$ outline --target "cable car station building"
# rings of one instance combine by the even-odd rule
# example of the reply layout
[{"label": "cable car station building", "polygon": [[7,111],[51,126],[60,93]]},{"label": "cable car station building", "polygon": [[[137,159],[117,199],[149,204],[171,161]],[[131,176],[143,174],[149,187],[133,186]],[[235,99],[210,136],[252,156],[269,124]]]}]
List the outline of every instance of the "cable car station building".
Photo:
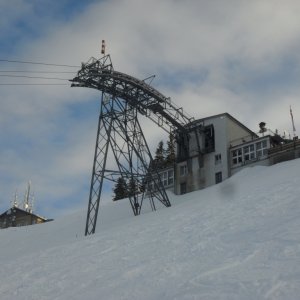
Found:
[{"label": "cable car station building", "polygon": [[[286,140],[275,134],[269,134],[264,136],[260,136],[248,128],[228,113],[224,113],[194,121],[189,127],[189,135],[177,139],[176,149],[177,155],[174,170],[174,190],[175,194],[182,194],[202,189],[221,182],[245,167],[259,165],[263,165],[268,166],[280,162],[300,157],[300,141],[297,137],[292,140]],[[170,184],[164,187],[171,189]]]},{"label": "cable car station building", "polygon": [[[227,113],[221,114],[201,119],[194,121],[189,127],[189,134],[188,138],[177,141],[177,155],[175,167],[175,179],[174,192],[177,194],[182,194],[204,188],[220,182],[231,176],[230,149],[232,141],[246,137],[250,140],[257,138],[257,135],[237,120]],[[184,150],[188,148],[188,153]]]}]

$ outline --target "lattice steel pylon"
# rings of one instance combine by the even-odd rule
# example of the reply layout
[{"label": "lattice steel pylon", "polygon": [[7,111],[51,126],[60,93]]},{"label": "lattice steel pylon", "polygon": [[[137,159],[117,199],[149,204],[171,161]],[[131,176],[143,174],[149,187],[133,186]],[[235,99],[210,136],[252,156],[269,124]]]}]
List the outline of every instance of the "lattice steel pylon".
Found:
[{"label": "lattice steel pylon", "polygon": [[[138,119],[139,114],[145,115],[165,130],[171,133],[175,131],[185,132],[187,124],[191,123],[191,118],[186,116],[181,108],[176,107],[171,101],[145,82],[123,73],[114,71],[110,57],[108,54],[99,60],[92,58],[87,64],[83,64],[76,77],[72,80],[72,86],[93,88],[102,91],[101,103],[91,183],[85,232],[87,236],[95,232],[100,201],[104,180],[116,181],[120,176],[127,182],[133,183],[134,187],[129,193],[129,199],[134,215],[139,215],[145,198],[149,197],[152,210],[156,209],[154,200],[157,200],[167,207],[171,206],[157,169],[153,169],[153,160]],[[149,182],[153,188],[149,188]],[[109,159],[112,156],[114,160]]]}]

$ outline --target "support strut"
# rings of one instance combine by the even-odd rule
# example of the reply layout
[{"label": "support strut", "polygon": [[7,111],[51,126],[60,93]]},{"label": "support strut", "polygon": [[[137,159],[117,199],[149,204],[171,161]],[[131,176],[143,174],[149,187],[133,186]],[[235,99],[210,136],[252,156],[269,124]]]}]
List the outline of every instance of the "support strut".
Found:
[{"label": "support strut", "polygon": [[[89,235],[95,233],[96,224],[103,185],[104,180],[109,180],[115,182],[121,176],[126,182],[135,184],[135,189],[129,191],[129,199],[134,215],[139,215],[141,211],[144,199],[149,196],[151,208],[155,210],[155,199],[159,201],[167,207],[171,206],[157,170],[149,169],[153,164],[153,160],[148,146],[138,120],[138,113],[136,108],[132,107],[125,101],[102,92],[102,99],[98,127],[93,167],[88,208],[86,224],[85,235]],[[147,188],[149,183],[155,184],[151,191]],[[108,159],[108,154],[113,155],[114,160]]]}]

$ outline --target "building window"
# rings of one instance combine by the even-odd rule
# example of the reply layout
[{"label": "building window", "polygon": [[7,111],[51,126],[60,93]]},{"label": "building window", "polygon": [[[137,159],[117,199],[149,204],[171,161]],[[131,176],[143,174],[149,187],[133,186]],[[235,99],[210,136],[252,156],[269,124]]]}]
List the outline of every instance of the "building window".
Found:
[{"label": "building window", "polygon": [[174,184],[174,170],[170,170],[166,171],[160,174],[163,185],[164,186],[169,186]]},{"label": "building window", "polygon": [[268,143],[266,139],[243,147],[235,150],[232,150],[231,155],[232,153],[232,165],[240,165],[241,163],[245,163],[250,162],[257,159],[265,158],[268,154]]},{"label": "building window", "polygon": [[222,172],[219,172],[215,173],[215,181],[217,185],[219,183],[222,182]]},{"label": "building window", "polygon": [[180,194],[184,194],[188,191],[187,190],[186,182],[182,183],[180,185]]},{"label": "building window", "polygon": [[221,154],[217,154],[216,156],[215,154],[215,165],[221,164]]},{"label": "building window", "polygon": [[187,166],[185,165],[181,166],[180,167],[180,176],[185,176],[187,173]]},{"label": "building window", "polygon": [[257,157],[256,156],[254,144],[250,144],[252,145],[245,146],[244,149],[244,158],[245,162],[253,160]]},{"label": "building window", "polygon": [[186,134],[182,134],[182,133],[177,136],[177,157],[176,155],[177,162],[181,162],[185,161],[188,157],[189,155],[188,151],[189,147],[189,139],[188,139]]},{"label": "building window", "polygon": [[168,180],[167,176],[168,176],[167,172],[165,172],[161,174],[161,179],[164,187],[165,186],[169,183],[168,182],[167,178]]},{"label": "building window", "polygon": [[[166,187],[170,186],[174,184],[174,169],[162,172],[159,173],[160,181],[161,181],[160,186],[161,188],[162,186]],[[157,190],[158,178],[152,182],[149,182],[147,186],[147,190],[150,191],[155,191]]]},{"label": "building window", "polygon": [[205,127],[204,132],[204,138],[205,152],[208,153],[213,152],[215,149],[215,138],[214,129],[213,125],[209,125]]},{"label": "building window", "polygon": [[268,153],[267,145],[267,141],[265,140],[262,141],[257,143],[256,142],[256,147],[257,157],[259,158],[267,155]]},{"label": "building window", "polygon": [[174,171],[173,170],[169,170],[168,173],[168,185],[173,185],[174,183]]},{"label": "building window", "polygon": [[239,149],[233,150],[232,153],[232,161],[233,165],[234,165],[242,163],[242,150],[240,147]]}]

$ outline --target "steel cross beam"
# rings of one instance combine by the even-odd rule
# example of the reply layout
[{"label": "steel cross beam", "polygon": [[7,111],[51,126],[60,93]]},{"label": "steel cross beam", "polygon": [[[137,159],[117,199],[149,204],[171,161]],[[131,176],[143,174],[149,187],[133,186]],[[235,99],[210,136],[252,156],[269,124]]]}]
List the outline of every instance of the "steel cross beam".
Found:
[{"label": "steel cross beam", "polygon": [[97,89],[114,96],[126,100],[132,107],[136,107],[139,113],[148,117],[155,123],[166,131],[171,134],[176,131],[186,132],[186,126],[195,119],[184,113],[182,108],[176,106],[170,99],[148,84],[144,80],[140,80],[127,74],[115,71],[112,66],[111,60],[109,54],[98,60],[91,58],[89,62],[85,64],[82,64],[82,67],[75,78],[71,80],[73,82],[71,86],[82,87],[87,87]]},{"label": "steel cross beam", "polygon": [[[102,91],[101,106],[99,118],[89,200],[86,224],[85,235],[89,235],[95,232],[100,201],[104,179],[116,182],[117,178],[121,176],[125,182],[134,183],[134,188],[127,192],[134,215],[140,214],[145,196],[149,197],[152,210],[155,210],[154,198],[167,207],[172,206],[165,191],[158,171],[153,168],[153,160],[138,120],[138,114],[145,115],[158,125],[171,134],[175,132],[186,133],[188,124],[193,120],[185,115],[181,108],[176,107],[170,100],[144,81],[135,78],[126,74],[114,71],[109,54],[98,60],[91,58],[87,64],[83,64],[81,69],[72,81],[72,86],[93,88]],[[107,158],[112,154],[114,158],[114,165],[110,165],[112,160]]]}]

